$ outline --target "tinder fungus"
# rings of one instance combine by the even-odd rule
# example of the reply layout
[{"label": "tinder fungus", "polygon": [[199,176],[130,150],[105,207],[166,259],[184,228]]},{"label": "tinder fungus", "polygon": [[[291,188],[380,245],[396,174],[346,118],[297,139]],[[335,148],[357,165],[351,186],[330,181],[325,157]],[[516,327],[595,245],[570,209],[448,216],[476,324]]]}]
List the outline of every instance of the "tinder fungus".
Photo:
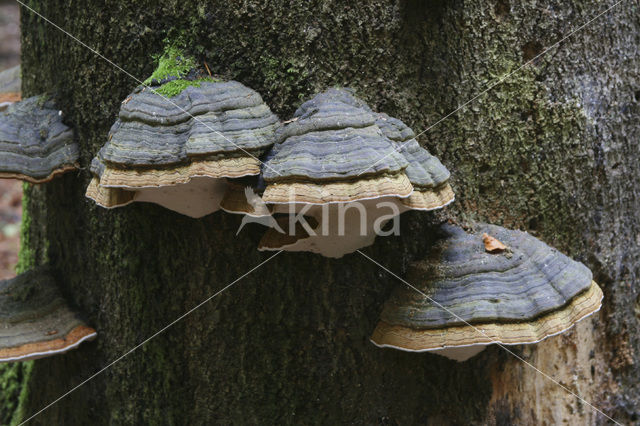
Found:
[{"label": "tinder fungus", "polygon": [[0,178],[17,178],[33,183],[41,183],[49,181],[58,175],[77,168],[78,148],[73,138],[73,131],[62,122],[62,112],[55,107],[54,102],[43,97],[33,97],[9,106],[6,111],[0,112]]},{"label": "tinder fungus", "polygon": [[[303,219],[298,223],[290,222],[289,231],[302,224],[304,232],[291,232],[286,236],[275,229],[268,230],[259,248],[265,250],[311,251],[329,257],[339,257],[371,244],[386,222],[404,211],[415,208],[426,210],[443,207],[454,198],[448,183],[448,172],[441,163],[418,145],[401,149],[401,144],[414,133],[403,124],[404,129],[398,130],[388,117],[375,113],[348,89],[329,89],[303,104],[294,115],[276,134],[276,142],[263,165],[263,177],[266,186],[261,198],[274,213],[287,213],[293,218],[313,217],[318,224],[315,228]],[[419,197],[421,201],[409,202],[413,194],[422,191],[430,194],[428,203]]]},{"label": "tinder fungus", "polygon": [[[418,352],[429,351],[460,361],[470,358],[490,344],[497,343],[507,345],[536,343],[546,338],[566,331],[577,322],[599,310],[603,295],[588,268],[562,254],[527,233],[485,224],[475,224],[473,232],[468,232],[457,226],[445,224],[439,229],[440,237],[425,259],[411,264],[407,276],[407,281],[423,293],[404,285],[398,288],[384,306],[380,321],[370,340],[378,346]],[[486,251],[483,233],[503,243],[506,249],[499,252]]]},{"label": "tinder fungus", "polygon": [[450,173],[442,164],[438,158],[432,155],[418,144],[413,130],[400,120],[384,114],[379,114],[376,123],[387,137],[395,142],[394,146],[404,156],[408,163],[405,173],[409,179],[414,189],[410,196],[400,200],[410,209],[427,211],[443,207],[454,200],[454,194],[449,184]]},{"label": "tinder fungus", "polygon": [[8,105],[17,102],[21,100],[21,83],[20,66],[17,66],[0,72],[0,111],[6,109]]},{"label": "tinder fungus", "polygon": [[[94,177],[87,190],[87,196],[103,207],[119,207],[135,201],[153,202],[191,217],[200,217],[216,211],[226,190],[226,179],[260,174],[260,162],[257,157],[273,144],[275,131],[279,126],[279,121],[257,92],[236,81],[221,81],[199,74],[197,70],[184,71],[178,66],[175,75],[164,75],[148,80],[153,87],[139,87],[122,104],[118,119],[109,132],[108,140],[90,165]],[[187,60],[175,55],[167,59],[179,65]]]},{"label": "tinder fungus", "polygon": [[96,337],[96,331],[85,324],[74,311],[69,308],[57,288],[54,281],[47,268],[38,268],[8,280],[0,281],[0,362],[24,361],[59,354],[75,348],[82,342]]}]

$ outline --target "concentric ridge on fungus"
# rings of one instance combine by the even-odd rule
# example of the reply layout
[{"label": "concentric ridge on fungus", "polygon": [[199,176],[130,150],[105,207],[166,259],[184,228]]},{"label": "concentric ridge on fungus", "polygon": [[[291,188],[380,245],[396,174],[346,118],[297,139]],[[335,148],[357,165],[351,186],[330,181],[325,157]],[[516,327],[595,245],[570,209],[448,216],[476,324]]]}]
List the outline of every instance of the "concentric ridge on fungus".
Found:
[{"label": "concentric ridge on fungus", "polygon": [[[392,142],[384,136],[375,122],[377,117],[364,103],[353,96],[350,91],[342,89],[329,89],[303,104],[294,115],[294,120],[283,127],[276,134],[277,141],[263,167],[263,175],[267,185],[263,198],[267,203],[290,203],[293,195],[297,202],[324,203],[353,201],[372,198],[372,194],[379,196],[392,196],[407,197],[410,193],[405,182],[396,178],[403,174],[408,163],[403,156],[393,150]],[[335,188],[319,199],[318,185],[326,185],[340,182],[341,186]],[[360,176],[359,172],[374,164],[382,152],[388,152],[392,153],[376,164],[367,175]],[[387,180],[380,186],[378,178],[384,176],[397,179]],[[278,184],[278,190],[274,190],[274,184]]]},{"label": "concentric ridge on fungus", "polygon": [[248,156],[247,152],[260,153],[273,144],[273,135],[279,124],[279,120],[264,103],[259,94],[238,82],[229,81],[225,82],[202,82],[199,87],[188,87],[170,101],[148,89],[134,92],[126,103],[122,104],[119,117],[110,132],[110,139],[100,152],[99,159],[107,165],[124,168],[138,167],[159,168],[196,161],[206,158],[215,159],[231,156]]},{"label": "concentric ridge on fungus", "polygon": [[[274,143],[274,132],[280,125],[277,117],[273,114],[257,92],[235,81],[219,82],[204,80],[197,85],[187,87],[169,101],[151,90],[137,89],[122,105],[118,119],[111,129],[109,140],[92,162],[91,170],[95,176],[86,194],[104,208],[118,207],[134,201],[154,202],[192,217],[200,217],[218,210],[226,186],[225,179],[260,174],[260,162],[257,157]],[[176,197],[182,197],[178,203]]]},{"label": "concentric ridge on fungus", "polygon": [[292,203],[318,204],[335,203],[345,203],[379,198],[385,196],[389,196],[401,198],[409,196],[413,190],[409,180],[403,173],[394,175],[377,177],[351,182],[341,182],[311,183],[297,182],[286,184],[275,183],[267,186],[262,199],[267,203],[279,204]]},{"label": "concentric ridge on fungus", "polygon": [[[453,201],[454,195],[448,183],[449,173],[436,157],[432,156],[413,139],[414,132],[399,120],[374,112],[348,89],[333,89],[326,91],[305,102],[276,134],[276,143],[264,160],[263,175],[266,186],[261,199],[273,207],[274,213],[291,213],[288,208],[298,212],[306,207],[313,206],[306,214],[314,218],[320,225],[315,235],[308,232],[285,236],[274,229],[269,229],[261,242],[259,250],[311,251],[330,257],[339,257],[373,243],[378,217],[387,221],[394,216],[410,209],[429,210],[440,208]],[[382,203],[395,206],[393,215],[381,208]],[[366,219],[353,212],[363,206],[366,210]],[[346,233],[340,233],[337,224],[346,221]],[[352,207],[346,220],[340,209]],[[362,223],[367,233],[357,234]]]},{"label": "concentric ridge on fungus", "polygon": [[[385,304],[380,321],[371,339],[377,345],[412,351],[426,351],[473,346],[480,350],[490,343],[515,344],[534,343],[571,328],[576,322],[597,311],[601,307],[602,291],[592,280],[591,272],[583,264],[574,261],[525,232],[511,231],[497,226],[482,224],[474,224],[474,232],[467,233],[461,227],[445,224],[440,227],[441,236],[425,259],[410,265],[406,280],[428,295],[428,298],[408,287],[400,287]],[[486,253],[482,236],[483,232],[505,244],[508,249],[499,253]],[[458,359],[455,350],[440,353]],[[467,347],[461,351],[474,355]]]},{"label": "concentric ridge on fungus", "polygon": [[455,196],[449,184],[450,173],[437,157],[433,156],[416,141],[414,131],[400,120],[382,113],[377,115],[376,123],[387,137],[393,141],[396,148],[404,157],[408,163],[405,173],[413,186],[414,190],[409,197],[403,198],[402,202],[410,208],[416,210],[432,210],[446,205],[452,202]]},{"label": "concentric ridge on fungus", "polygon": [[382,321],[378,324],[371,339],[380,346],[385,346],[412,351],[427,351],[450,347],[461,347],[496,343],[507,344],[527,344],[536,343],[546,338],[563,332],[582,319],[594,313],[594,309],[599,308],[603,297],[602,292],[594,281],[588,289],[571,300],[565,309],[546,314],[530,322],[516,323],[485,322],[448,328],[446,332],[441,329],[432,329],[416,330],[400,326],[394,326]]},{"label": "concentric ridge on fungus", "polygon": [[95,330],[87,326],[76,313],[69,309],[56,286],[48,268],[38,268],[8,280],[0,281],[0,362],[22,361],[50,356],[76,348],[82,342],[96,337]]},{"label": "concentric ridge on fungus", "polygon": [[[373,198],[372,192],[377,196],[393,196],[408,199],[409,205],[422,209],[438,208],[452,201],[453,193],[448,185],[449,173],[436,157],[432,156],[413,139],[414,132],[401,121],[372,111],[364,102],[358,99],[347,89],[329,89],[303,104],[296,112],[293,120],[277,131],[275,144],[263,168],[264,179],[267,185],[263,199],[270,203],[288,203],[292,201],[288,194],[293,194],[298,202],[320,203],[353,201]],[[318,186],[329,185],[338,182],[343,186],[340,191],[330,191],[322,198],[318,197]],[[413,191],[431,193],[425,197],[420,195],[413,202],[409,201]],[[411,184],[408,191],[406,182],[398,176],[406,176]],[[384,176],[384,185],[377,185]],[[357,187],[365,188],[362,195]],[[388,185],[393,180],[398,184]]]},{"label": "concentric ridge on fungus", "polygon": [[24,180],[34,183],[41,183],[49,181],[58,175],[77,168],[78,148],[73,139],[73,131],[69,127],[62,123],[61,111],[57,110],[52,100],[46,100],[40,97],[32,97],[20,102],[10,105],[6,111],[0,113],[0,178],[15,178]]}]

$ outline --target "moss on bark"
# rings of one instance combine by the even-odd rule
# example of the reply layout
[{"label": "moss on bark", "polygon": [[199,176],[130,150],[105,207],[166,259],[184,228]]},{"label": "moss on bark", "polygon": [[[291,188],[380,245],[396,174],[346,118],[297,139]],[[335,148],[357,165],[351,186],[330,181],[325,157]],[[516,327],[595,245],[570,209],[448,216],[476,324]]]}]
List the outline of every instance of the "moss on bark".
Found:
[{"label": "moss on bark", "polygon": [[22,384],[26,381],[25,369],[22,363],[10,363],[0,365],[0,424],[10,425],[12,419],[18,408],[20,394],[23,388]]}]

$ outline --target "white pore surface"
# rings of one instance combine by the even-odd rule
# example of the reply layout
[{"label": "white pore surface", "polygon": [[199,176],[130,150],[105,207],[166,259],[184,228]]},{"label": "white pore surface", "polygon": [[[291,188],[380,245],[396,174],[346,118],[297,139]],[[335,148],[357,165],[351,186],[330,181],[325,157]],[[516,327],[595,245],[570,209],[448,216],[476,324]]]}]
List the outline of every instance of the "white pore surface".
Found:
[{"label": "white pore surface", "polygon": [[225,193],[227,184],[225,178],[193,177],[188,183],[171,186],[161,187],[153,187],[137,189],[134,197],[134,201],[139,202],[152,202],[179,213],[195,218],[203,217],[220,209],[220,203]]},{"label": "white pore surface", "polygon": [[425,352],[446,357],[459,362],[464,362],[484,350],[489,344],[480,344],[463,346],[453,347],[447,347],[439,349],[425,349],[415,350],[390,344],[379,344],[372,340],[370,341],[377,346],[383,348],[391,348],[408,352],[416,352],[421,353]]},{"label": "white pore surface", "polygon": [[[311,233],[309,237],[300,239],[293,244],[270,250],[305,251],[320,254],[326,257],[339,258],[356,250],[373,244],[376,237],[376,223],[378,231],[390,220],[409,209],[395,197],[384,197],[380,198],[346,203],[335,203],[319,205],[314,205],[297,203],[293,204],[274,204],[274,213],[291,213],[290,218],[299,214],[297,223],[304,224],[302,215],[312,217],[318,221],[317,229],[312,229],[310,223],[306,232]],[[379,235],[383,236],[392,234],[384,232]],[[285,233],[288,227],[284,226]],[[315,237],[310,231],[315,232]],[[291,226],[295,226],[295,220]]]},{"label": "white pore surface", "polygon": [[443,356],[458,362],[463,362],[476,355],[485,349],[487,345],[485,344],[480,344],[476,345],[455,347],[451,347],[440,349],[427,351],[434,354]]}]

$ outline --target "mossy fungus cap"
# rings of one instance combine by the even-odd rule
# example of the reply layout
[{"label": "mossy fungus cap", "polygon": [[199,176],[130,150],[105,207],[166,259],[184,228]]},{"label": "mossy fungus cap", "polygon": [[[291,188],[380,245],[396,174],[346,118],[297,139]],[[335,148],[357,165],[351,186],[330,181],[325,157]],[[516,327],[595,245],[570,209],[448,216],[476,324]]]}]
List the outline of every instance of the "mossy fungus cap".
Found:
[{"label": "mossy fungus cap", "polygon": [[48,268],[40,267],[20,275],[12,279],[0,281],[0,362],[22,361],[55,355],[76,348],[81,342],[96,338],[96,331],[84,323],[77,313],[70,309],[62,297]]},{"label": "mossy fungus cap", "polygon": [[60,174],[76,169],[79,152],[77,145],[74,141],[72,129],[62,123],[62,112],[57,109],[52,101],[42,97],[32,97],[23,101],[10,105],[6,111],[0,112],[0,178],[15,178],[34,183],[41,183],[49,181]]},{"label": "mossy fungus cap", "polygon": [[[400,287],[385,304],[380,321],[372,337],[375,345],[411,351],[432,351],[461,361],[483,349],[488,343],[523,344],[535,343],[571,328],[575,323],[599,310],[603,295],[586,266],[571,259],[525,232],[513,231],[497,226],[478,223],[473,225],[473,232],[468,232],[458,226],[445,224],[440,227],[440,237],[424,260],[411,264],[407,276],[407,281],[425,293],[427,297],[406,286]],[[507,247],[501,251],[490,251],[483,234],[494,238]]]},{"label": "mossy fungus cap", "polygon": [[[116,207],[135,201],[151,201],[194,217],[199,217],[217,210],[225,190],[224,179],[260,174],[259,156],[274,143],[275,132],[280,123],[258,93],[236,81],[220,81],[197,73],[185,71],[186,75],[168,76],[164,74],[150,80],[151,84],[159,84],[152,89],[139,87],[122,104],[118,119],[111,129],[108,140],[91,164],[91,170],[95,177],[87,191],[87,196],[104,207]],[[181,195],[191,199],[192,208],[180,208],[181,202],[174,202],[173,197],[182,191],[194,193]],[[162,88],[181,81],[178,91],[169,98],[163,94]],[[144,189],[163,189],[153,193]],[[200,201],[197,197],[207,198]]]},{"label": "mossy fungus cap", "polygon": [[[190,86],[169,100],[147,89],[132,94],[127,102],[122,104],[118,119],[111,129],[110,139],[100,152],[99,157],[105,164],[122,168],[159,168],[190,163],[208,158],[212,160],[247,156],[251,153],[260,154],[273,144],[275,131],[279,125],[279,120],[270,110],[258,93],[236,81],[216,82],[205,81],[198,86]],[[259,168],[251,171],[229,171],[228,176],[259,174]],[[257,168],[260,162],[253,158]]]},{"label": "mossy fungus cap", "polygon": [[0,72],[0,112],[7,108],[11,104],[21,100],[21,70],[20,65]]}]

